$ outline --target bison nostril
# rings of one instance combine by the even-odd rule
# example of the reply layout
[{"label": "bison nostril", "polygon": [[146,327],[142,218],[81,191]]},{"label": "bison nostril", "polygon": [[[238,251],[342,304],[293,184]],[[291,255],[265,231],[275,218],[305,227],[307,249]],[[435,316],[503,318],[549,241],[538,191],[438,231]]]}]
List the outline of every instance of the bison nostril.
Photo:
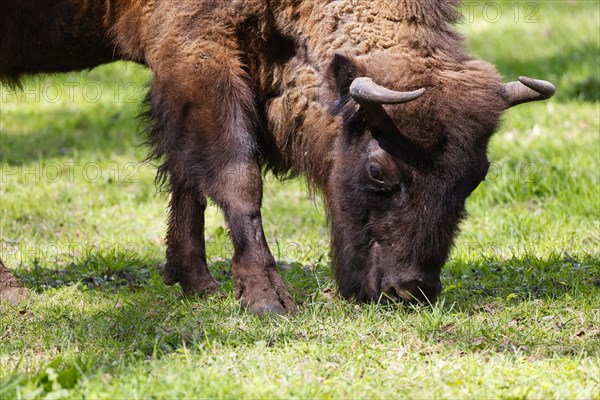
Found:
[{"label": "bison nostril", "polygon": [[384,297],[391,300],[396,301],[401,299],[401,297],[397,290],[394,286],[389,285],[385,287],[384,287],[382,291],[383,297]]},{"label": "bison nostril", "polygon": [[394,300],[400,300],[406,302],[413,303],[418,302],[433,303],[437,298],[441,292],[441,284],[439,281],[433,282],[426,282],[418,280],[406,282],[400,282],[396,284],[387,284],[382,287],[382,291],[385,296]]},{"label": "bison nostril", "polygon": [[394,285],[389,285],[383,288],[383,293],[384,297],[394,301],[412,301],[414,300],[407,291],[400,288]]}]

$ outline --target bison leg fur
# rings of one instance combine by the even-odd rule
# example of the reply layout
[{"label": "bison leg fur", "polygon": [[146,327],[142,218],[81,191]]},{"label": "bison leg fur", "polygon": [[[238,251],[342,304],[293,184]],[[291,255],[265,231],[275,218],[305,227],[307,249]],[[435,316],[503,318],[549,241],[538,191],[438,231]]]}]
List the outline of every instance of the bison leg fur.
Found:
[{"label": "bison leg fur", "polygon": [[21,302],[26,301],[29,297],[28,291],[23,287],[21,283],[4,264],[0,261],[0,302],[8,302],[15,306],[19,305]]},{"label": "bison leg fur", "polygon": [[163,271],[163,278],[166,285],[180,284],[185,295],[207,295],[220,293],[220,288],[218,283],[210,274],[207,267],[204,237],[204,213],[206,206],[206,198],[196,193],[193,189],[189,188],[174,179],[171,179],[171,190],[170,211],[168,223],[167,244],[167,262]]}]

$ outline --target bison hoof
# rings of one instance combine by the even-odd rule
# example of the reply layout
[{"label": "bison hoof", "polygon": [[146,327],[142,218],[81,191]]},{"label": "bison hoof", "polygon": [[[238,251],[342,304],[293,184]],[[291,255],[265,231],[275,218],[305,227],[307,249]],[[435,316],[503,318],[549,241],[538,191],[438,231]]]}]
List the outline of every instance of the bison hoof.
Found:
[{"label": "bison hoof", "polygon": [[11,287],[7,288],[2,288],[0,294],[0,302],[7,302],[13,305],[13,306],[17,306],[24,302],[26,302],[29,298],[29,292],[24,288],[18,288]]},{"label": "bison hoof", "polygon": [[[298,311],[297,307],[292,301],[290,296],[288,295],[283,299],[281,299],[282,296],[271,293],[275,296],[265,296],[269,298],[255,299],[249,298],[245,296],[241,298],[241,304],[251,312],[258,315],[277,314],[293,314]],[[265,293],[261,294],[264,296]]]},{"label": "bison hoof", "polygon": [[206,297],[217,294],[224,297],[224,294],[220,287],[219,283],[215,280],[211,278],[213,280],[209,280],[201,282],[185,282],[180,282],[184,295],[188,297],[193,297],[197,296],[202,297]]},{"label": "bison hoof", "polygon": [[258,315],[275,314],[295,314],[298,310],[287,290],[280,276],[275,271],[262,279],[256,280],[256,277],[246,282],[236,282],[236,298],[241,299],[241,304],[251,312]]},{"label": "bison hoof", "polygon": [[24,288],[20,282],[9,269],[5,267],[0,259],[0,302],[7,302],[17,307],[21,303],[26,301],[29,297],[29,292]]},{"label": "bison hoof", "polygon": [[288,312],[284,306],[284,305],[279,302],[270,302],[265,300],[254,302],[249,302],[242,298],[242,305],[251,312],[258,315],[277,314],[285,314]]},{"label": "bison hoof", "polygon": [[163,280],[166,285],[171,286],[177,283],[181,285],[184,295],[189,297],[196,296],[206,296],[214,294],[223,294],[217,281],[206,271],[200,268],[184,268],[167,263],[164,267],[163,272]]},{"label": "bison hoof", "polygon": [[13,305],[13,306],[17,306],[22,303],[29,299],[29,292],[19,284],[17,285],[0,286],[0,302],[7,302]]}]

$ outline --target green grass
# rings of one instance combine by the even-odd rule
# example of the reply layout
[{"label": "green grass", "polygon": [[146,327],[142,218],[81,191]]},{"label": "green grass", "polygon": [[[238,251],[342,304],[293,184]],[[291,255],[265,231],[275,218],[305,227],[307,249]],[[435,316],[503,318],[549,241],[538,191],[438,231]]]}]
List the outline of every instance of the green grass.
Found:
[{"label": "green grass", "polygon": [[[600,8],[595,1],[520,3],[519,23],[515,21],[513,2],[498,2],[504,14],[495,24],[491,8],[486,22],[479,7],[462,25],[473,53],[496,64],[508,81],[525,74],[557,83],[559,94],[550,102],[520,106],[506,113],[502,129],[492,141],[490,157],[494,164],[487,179],[468,200],[469,215],[443,273],[444,291],[441,300],[430,307],[412,308],[353,304],[338,297],[332,279],[326,222],[320,200],[311,201],[301,180],[280,183],[267,176],[263,211],[267,237],[301,313],[291,317],[257,317],[245,312],[233,298],[230,265],[231,249],[220,212],[211,206],[206,216],[210,268],[226,289],[227,298],[183,300],[178,287],[164,287],[157,267],[164,261],[166,194],[156,194],[153,167],[142,162],[147,152],[136,119],[150,74],[138,66],[119,63],[88,72],[30,79],[25,86],[28,94],[14,95],[2,86],[0,109],[0,258],[15,271],[33,293],[30,301],[18,309],[0,309],[0,398],[148,398],[211,397],[281,398],[600,398],[600,85]],[[524,18],[534,11],[537,23],[524,23]]]}]

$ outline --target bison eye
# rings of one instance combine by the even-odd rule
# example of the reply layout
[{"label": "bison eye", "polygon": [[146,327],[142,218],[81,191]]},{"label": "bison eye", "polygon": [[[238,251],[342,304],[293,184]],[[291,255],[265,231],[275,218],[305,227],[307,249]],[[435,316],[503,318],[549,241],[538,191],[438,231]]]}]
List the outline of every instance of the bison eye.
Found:
[{"label": "bison eye", "polygon": [[374,181],[378,183],[384,183],[384,175],[381,166],[377,164],[371,164],[368,169],[370,178]]}]

